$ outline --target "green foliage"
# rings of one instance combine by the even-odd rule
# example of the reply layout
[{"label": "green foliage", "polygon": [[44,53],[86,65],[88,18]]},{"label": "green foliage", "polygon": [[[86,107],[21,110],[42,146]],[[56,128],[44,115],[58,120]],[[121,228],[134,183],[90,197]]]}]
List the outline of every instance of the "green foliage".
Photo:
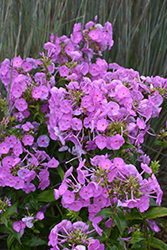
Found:
[{"label": "green foliage", "polygon": [[146,215],[146,219],[154,219],[155,218],[167,216],[167,208],[163,207],[156,207],[151,209],[150,209]]},{"label": "green foliage", "polygon": [[55,196],[54,198],[53,190],[47,190],[42,192],[37,196],[37,200],[43,202],[48,202],[55,201]]}]

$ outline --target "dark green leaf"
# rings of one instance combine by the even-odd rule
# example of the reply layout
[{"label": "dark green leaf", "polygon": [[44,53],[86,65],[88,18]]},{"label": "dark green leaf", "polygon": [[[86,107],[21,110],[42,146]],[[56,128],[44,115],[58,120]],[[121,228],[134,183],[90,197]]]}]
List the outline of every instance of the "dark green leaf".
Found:
[{"label": "dark green leaf", "polygon": [[23,245],[30,247],[40,246],[43,245],[47,245],[47,242],[44,240],[32,235],[33,236],[30,236],[24,237],[22,241]]},{"label": "dark green leaf", "polygon": [[48,202],[55,201],[54,193],[53,190],[48,190],[41,192],[37,197],[38,201],[44,202]]},{"label": "dark green leaf", "polygon": [[167,250],[167,244],[166,244],[162,241],[154,237],[153,236],[153,240],[151,242],[150,240],[150,245],[156,249],[165,250]]},{"label": "dark green leaf", "polygon": [[115,221],[115,223],[117,226],[119,230],[121,235],[122,235],[124,230],[126,226],[126,219],[123,213],[115,213],[117,214],[113,214],[112,217]]},{"label": "dark green leaf", "polygon": [[105,208],[101,210],[96,216],[108,217],[112,217],[113,213],[111,209],[112,208]]},{"label": "dark green leaf", "polygon": [[17,239],[17,240],[21,245],[20,235],[21,234],[17,232],[13,229],[13,225],[11,221],[8,223],[8,227],[13,236]]},{"label": "dark green leaf", "polygon": [[146,219],[153,219],[154,218],[167,216],[167,208],[163,207],[156,207],[151,209],[150,209],[146,215]]},{"label": "dark green leaf", "polygon": [[15,239],[15,236],[12,234],[10,234],[7,239],[7,246],[9,250],[11,246]]},{"label": "dark green leaf", "polygon": [[9,216],[13,215],[15,213],[18,206],[18,201],[15,203],[10,207],[8,209],[6,212],[6,215]]},{"label": "dark green leaf", "polygon": [[156,145],[165,146],[167,144],[165,142],[161,141],[155,141],[151,144]]},{"label": "dark green leaf", "polygon": [[137,211],[131,210],[131,213],[127,213],[125,216],[127,220],[132,220],[137,219],[138,220],[142,220],[142,217],[141,216]]},{"label": "dark green leaf", "polygon": [[10,234],[10,230],[4,225],[0,225],[0,232],[6,234]]},{"label": "dark green leaf", "polygon": [[114,244],[113,246],[109,245],[104,249],[109,250],[118,250],[118,249]]},{"label": "dark green leaf", "polygon": [[60,167],[62,166],[58,166],[57,169],[58,172],[60,176],[62,181],[64,180],[64,174],[65,174],[62,168]]},{"label": "dark green leaf", "polygon": [[3,223],[4,223],[7,228],[8,226],[8,221],[6,217],[4,216],[2,216],[1,219]]}]

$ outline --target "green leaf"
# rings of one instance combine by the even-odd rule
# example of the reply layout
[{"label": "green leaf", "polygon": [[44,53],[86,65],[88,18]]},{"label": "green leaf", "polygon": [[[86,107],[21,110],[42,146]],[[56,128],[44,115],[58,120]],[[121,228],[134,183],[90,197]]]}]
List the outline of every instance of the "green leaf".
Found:
[{"label": "green leaf", "polygon": [[13,228],[13,223],[10,221],[9,220],[8,227],[8,228],[12,234],[17,240],[21,245],[20,234],[21,233],[16,232]]},{"label": "green leaf", "polygon": [[117,214],[113,214],[112,217],[115,221],[115,223],[117,226],[119,230],[121,235],[122,235],[124,230],[126,226],[126,219],[123,213],[115,213]]},{"label": "green leaf", "polygon": [[151,144],[153,145],[157,145],[164,146],[167,145],[162,141],[155,141]]},{"label": "green leaf", "polygon": [[153,238],[152,242],[151,240],[150,242],[150,246],[154,247],[155,249],[166,250],[167,250],[167,244],[166,244],[162,241],[154,237]]},{"label": "green leaf", "polygon": [[112,217],[113,213],[111,209],[112,208],[105,208],[101,210],[96,216],[108,217]]},{"label": "green leaf", "polygon": [[38,201],[36,197],[37,196],[31,196],[33,197],[29,198],[29,203],[33,209],[38,210]]},{"label": "green leaf", "polygon": [[4,225],[0,225],[0,232],[6,234],[10,234],[10,230]]},{"label": "green leaf", "polygon": [[149,202],[150,207],[153,206],[155,207],[158,206],[156,203],[155,199],[151,198],[150,199],[150,204]]},{"label": "green leaf", "polygon": [[150,209],[146,215],[146,219],[154,219],[154,218],[167,216],[167,208],[163,207],[156,207],[151,209]]},{"label": "green leaf", "polygon": [[108,244],[107,248],[104,249],[109,250],[118,250],[118,249],[114,244],[113,246],[109,245]]},{"label": "green leaf", "polygon": [[64,176],[65,174],[62,168],[61,167],[60,165],[59,167],[58,165],[57,170],[60,176],[62,181],[64,180]]},{"label": "green leaf", "polygon": [[9,216],[13,215],[15,213],[18,206],[18,201],[15,203],[11,206],[10,206],[6,212],[6,215]]},{"label": "green leaf", "polygon": [[48,190],[41,192],[37,197],[38,201],[44,202],[48,202],[55,201],[54,193],[53,190]]},{"label": "green leaf", "polygon": [[8,226],[8,221],[6,217],[4,216],[2,216],[1,219],[3,223],[4,223],[7,228]]},{"label": "green leaf", "polygon": [[125,216],[127,220],[132,220],[137,219],[138,220],[142,220],[142,219],[141,215],[137,212],[133,210],[131,212],[126,214]]},{"label": "green leaf", "polygon": [[15,239],[15,236],[12,234],[10,234],[7,239],[7,246],[9,250],[11,246]]},{"label": "green leaf", "polygon": [[33,236],[30,236],[24,237],[22,241],[23,245],[30,247],[40,246],[43,245],[47,245],[47,242],[44,240],[32,235]]}]

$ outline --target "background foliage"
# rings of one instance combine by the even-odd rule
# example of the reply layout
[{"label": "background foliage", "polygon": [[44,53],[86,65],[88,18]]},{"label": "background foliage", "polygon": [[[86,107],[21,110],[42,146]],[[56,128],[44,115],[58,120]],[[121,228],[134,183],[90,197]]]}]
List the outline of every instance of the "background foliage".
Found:
[{"label": "background foliage", "polygon": [[38,57],[40,51],[42,51],[44,42],[49,41],[49,33],[57,33],[60,35],[68,35],[72,32],[72,28],[75,22],[81,22],[83,26],[87,22],[94,19],[94,15],[98,15],[98,20],[102,25],[107,21],[111,22],[113,26],[114,45],[110,53],[105,54],[105,59],[109,62],[116,62],[122,66],[134,69],[145,75],[154,75],[167,76],[167,49],[166,45],[167,39],[167,23],[166,0],[140,0],[136,1],[132,0],[116,0],[112,1],[108,0],[58,0],[32,0],[28,1],[24,0],[1,0],[0,19],[0,28],[1,32],[0,43],[0,62],[7,58],[11,58],[16,54],[24,58],[28,56]]}]

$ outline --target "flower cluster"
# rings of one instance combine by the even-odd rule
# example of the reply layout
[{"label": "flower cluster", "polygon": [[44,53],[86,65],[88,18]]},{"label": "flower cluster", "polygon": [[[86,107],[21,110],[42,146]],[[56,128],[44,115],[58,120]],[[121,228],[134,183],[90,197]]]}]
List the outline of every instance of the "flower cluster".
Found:
[{"label": "flower cluster", "polygon": [[[96,214],[101,211],[102,208],[114,206],[116,202],[118,207],[127,208],[131,209],[137,207],[141,213],[145,211],[149,208],[149,202],[151,197],[156,198],[157,205],[161,205],[162,195],[162,191],[154,174],[147,164],[140,164],[143,170],[140,174],[134,165],[125,163],[122,158],[116,157],[112,160],[109,159],[107,155],[99,155],[91,159],[91,167],[85,166],[85,160],[80,163],[77,169],[77,180],[72,173],[73,169],[72,167],[67,171],[64,177],[64,180],[58,189],[53,189],[56,201],[62,195],[62,204],[64,207],[74,211],[80,211],[82,207],[88,207],[89,216],[89,220],[93,222],[93,226],[97,229],[97,232],[101,235],[102,231],[97,227],[96,223],[97,219]],[[142,177],[145,172],[151,175],[148,180]]]},{"label": "flower cluster", "polygon": [[65,220],[63,220],[53,228],[49,236],[49,241],[48,245],[49,245],[53,246],[52,250],[57,250],[61,249],[58,246],[62,247],[63,249],[70,250],[87,250],[85,249],[91,250],[95,249],[100,250],[104,250],[104,244],[100,244],[100,241],[97,239],[92,238],[94,237],[90,237],[87,235],[93,232],[93,230],[88,232],[89,226],[89,225],[81,221],[78,221],[72,224],[71,221]]},{"label": "flower cluster", "polygon": [[36,217],[30,216],[25,216],[21,219],[23,220],[17,221],[16,220],[13,224],[13,228],[16,232],[20,233],[20,237],[22,237],[24,233],[24,230],[26,227],[31,228],[33,227],[35,222],[38,220],[43,220],[44,216],[44,213],[40,211],[36,214]]},{"label": "flower cluster", "polygon": [[[102,57],[102,52],[107,49],[111,49],[113,45],[111,24],[107,21],[104,26],[97,23],[97,18],[93,21],[88,22],[82,31],[81,24],[75,24],[70,39],[66,36],[50,35],[50,41],[44,44],[44,52],[40,53],[40,59],[27,58],[23,60],[19,55],[11,60],[6,59],[1,63],[0,74],[0,79],[4,85],[8,94],[5,99],[0,98],[0,108],[5,117],[1,123],[0,148],[0,186],[14,188],[16,192],[20,190],[24,191],[27,195],[32,194],[32,202],[28,202],[25,197],[21,199],[31,208],[39,209],[44,198],[48,201],[55,199],[58,203],[60,196],[63,208],[78,213],[84,211],[93,229],[88,232],[89,226],[82,217],[75,217],[78,221],[73,223],[65,219],[51,229],[48,245],[54,250],[65,249],[80,250],[105,249],[105,245],[96,237],[97,233],[101,236],[104,232],[97,223],[104,223],[110,230],[106,239],[106,243],[113,227],[117,225],[115,220],[111,217],[106,221],[107,216],[98,216],[99,212],[105,208],[112,208],[118,215],[121,208],[124,214],[135,209],[142,213],[148,211],[150,204],[150,198],[156,199],[156,205],[161,205],[162,197],[162,191],[156,177],[149,158],[142,149],[142,144],[146,133],[152,135],[149,124],[151,119],[159,116],[163,99],[167,97],[167,79],[160,77],[150,77],[140,76],[138,72],[131,69],[127,69],[115,63],[108,64]],[[44,216],[41,211],[35,216],[20,216],[13,224],[13,229],[22,236],[26,227],[33,228],[35,220],[42,220]],[[5,212],[10,203],[10,199],[6,198],[0,205],[0,211]],[[154,222],[147,220],[153,230],[158,230]],[[62,182],[55,175],[55,168],[59,172]],[[43,190],[51,188],[44,193],[39,194],[39,189]],[[54,197],[48,197],[50,193],[54,188]],[[132,157],[135,152],[136,158]],[[60,211],[58,204],[56,208]],[[50,206],[48,202],[46,208]]]},{"label": "flower cluster", "polygon": [[[54,157],[51,159],[48,154],[44,151],[39,150],[34,148],[34,154],[29,150],[23,147],[29,145],[30,146],[34,145],[33,140],[34,142],[34,137],[28,134],[23,136],[22,142],[13,135],[5,137],[5,141],[0,144],[0,152],[3,157],[1,164],[0,173],[0,183],[2,187],[8,186],[17,189],[15,190],[21,189],[28,194],[29,192],[37,190],[36,189],[35,185],[31,182],[37,177],[39,181],[38,189],[44,190],[50,184],[49,177],[49,173],[48,168],[58,168],[59,163]],[[48,143],[49,137],[42,135],[38,137],[37,143],[40,147],[44,147]]]}]

